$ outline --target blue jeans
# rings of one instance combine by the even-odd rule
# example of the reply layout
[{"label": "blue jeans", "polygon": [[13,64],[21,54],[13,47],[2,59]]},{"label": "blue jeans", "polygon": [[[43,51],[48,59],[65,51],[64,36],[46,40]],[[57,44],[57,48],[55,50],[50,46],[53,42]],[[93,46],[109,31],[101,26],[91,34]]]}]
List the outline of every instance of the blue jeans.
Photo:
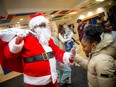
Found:
[{"label": "blue jeans", "polygon": [[66,42],[64,43],[66,51],[68,51],[69,52],[73,46],[74,45],[74,41],[70,41],[72,42]]}]

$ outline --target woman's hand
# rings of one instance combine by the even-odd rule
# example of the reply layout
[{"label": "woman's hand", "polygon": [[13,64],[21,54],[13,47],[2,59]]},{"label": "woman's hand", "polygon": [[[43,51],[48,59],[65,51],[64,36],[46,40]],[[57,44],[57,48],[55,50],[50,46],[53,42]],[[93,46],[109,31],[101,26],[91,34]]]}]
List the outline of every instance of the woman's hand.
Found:
[{"label": "woman's hand", "polygon": [[72,56],[73,59],[76,55],[76,46],[75,44],[71,50]]}]

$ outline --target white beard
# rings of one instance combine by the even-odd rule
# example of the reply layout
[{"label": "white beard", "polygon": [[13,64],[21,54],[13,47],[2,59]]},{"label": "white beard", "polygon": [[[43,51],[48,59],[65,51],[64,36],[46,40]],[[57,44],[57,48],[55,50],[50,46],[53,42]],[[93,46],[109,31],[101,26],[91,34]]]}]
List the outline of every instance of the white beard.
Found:
[{"label": "white beard", "polygon": [[49,28],[39,28],[39,27],[35,29],[36,36],[37,38],[40,43],[40,44],[45,45],[49,45],[48,42],[50,40],[51,36],[51,32]]}]

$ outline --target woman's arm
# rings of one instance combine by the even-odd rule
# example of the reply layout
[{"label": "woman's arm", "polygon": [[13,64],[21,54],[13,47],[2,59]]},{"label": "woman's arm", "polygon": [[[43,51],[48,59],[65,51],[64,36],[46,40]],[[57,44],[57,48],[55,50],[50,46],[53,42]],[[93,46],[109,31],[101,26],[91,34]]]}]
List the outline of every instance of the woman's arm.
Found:
[{"label": "woman's arm", "polygon": [[74,33],[70,31],[71,33],[68,37],[68,38],[72,38],[74,34],[72,34]]},{"label": "woman's arm", "polygon": [[81,56],[77,54],[76,55],[74,59],[75,62],[85,69],[87,69],[88,64],[88,60],[85,58],[84,58]]},{"label": "woman's arm", "polygon": [[59,38],[63,43],[68,41],[72,39],[70,37],[66,39],[62,37],[62,36],[59,32]]}]

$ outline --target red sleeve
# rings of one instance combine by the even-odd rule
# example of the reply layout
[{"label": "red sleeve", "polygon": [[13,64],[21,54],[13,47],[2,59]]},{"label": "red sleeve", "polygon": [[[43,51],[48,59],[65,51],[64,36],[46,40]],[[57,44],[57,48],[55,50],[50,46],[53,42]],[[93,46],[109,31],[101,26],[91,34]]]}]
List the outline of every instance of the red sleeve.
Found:
[{"label": "red sleeve", "polygon": [[21,52],[17,53],[14,53],[10,51],[9,45],[7,45],[4,49],[4,54],[6,59],[11,59],[9,58],[15,59],[19,57],[17,56],[19,56]]},{"label": "red sleeve", "polygon": [[4,41],[3,42],[0,38],[0,64],[2,64],[4,60],[4,48],[8,43]]},{"label": "red sleeve", "polygon": [[12,71],[23,72],[22,60],[21,59],[20,55],[19,54],[21,53],[14,53],[10,52],[8,42],[2,41],[0,38],[0,63],[3,69],[4,68]]},{"label": "red sleeve", "polygon": [[56,59],[63,63],[63,56],[65,52],[65,51],[60,49],[54,42],[51,38],[49,41],[49,44],[52,49]]},{"label": "red sleeve", "polygon": [[4,61],[2,65],[3,68],[14,71],[19,72],[23,73],[21,72],[23,72],[23,68],[22,59],[20,55],[20,53],[14,53],[10,52],[8,44],[4,49],[4,55],[5,53],[4,57]]}]

